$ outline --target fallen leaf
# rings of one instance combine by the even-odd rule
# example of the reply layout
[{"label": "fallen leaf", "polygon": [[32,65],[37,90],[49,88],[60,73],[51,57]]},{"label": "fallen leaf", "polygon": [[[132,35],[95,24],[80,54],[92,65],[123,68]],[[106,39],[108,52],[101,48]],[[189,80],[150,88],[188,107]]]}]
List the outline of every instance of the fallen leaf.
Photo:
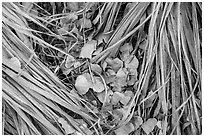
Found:
[{"label": "fallen leaf", "polygon": [[10,60],[10,61],[13,65],[19,69],[21,68],[21,64],[18,58],[16,57],[12,57]]},{"label": "fallen leaf", "polygon": [[92,87],[92,83],[91,85],[90,83],[84,75],[79,75],[76,80],[75,82],[75,86],[78,92],[83,95],[83,94],[87,94],[86,93],[89,89],[90,88]]},{"label": "fallen leaf", "polygon": [[101,92],[105,89],[104,86],[104,85],[100,77],[93,77],[94,81],[93,87],[92,87],[95,92]]},{"label": "fallen leaf", "polygon": [[162,129],[162,121],[158,121],[157,124],[156,124],[159,129]]},{"label": "fallen leaf", "polygon": [[91,70],[99,73],[100,75],[102,72],[102,68],[97,64],[91,64]]},{"label": "fallen leaf", "polygon": [[123,62],[118,58],[113,59],[113,60],[109,58],[107,58],[106,61],[109,66],[111,66],[112,69],[116,72],[118,72],[119,69],[122,68],[123,64]]},{"label": "fallen leaf", "polygon": [[135,74],[136,73],[135,75],[129,75],[128,77],[127,84],[131,86],[134,85],[137,80],[137,75],[136,71],[137,72],[136,70]]},{"label": "fallen leaf", "polygon": [[106,95],[105,91],[97,93],[97,95],[98,99],[102,102],[104,102],[105,94],[106,96],[106,102],[104,103],[109,103],[111,100],[111,96],[113,95],[113,91],[109,89],[107,92],[107,93]]},{"label": "fallen leaf", "polygon": [[78,19],[78,17],[75,12],[74,12],[67,14],[63,19],[62,17],[61,21],[63,25],[65,24],[68,24]]},{"label": "fallen leaf", "polygon": [[102,33],[98,34],[95,38],[98,42],[98,44],[105,43],[103,42],[108,43],[108,41],[112,35],[114,31],[109,31],[111,32]]},{"label": "fallen leaf", "polygon": [[76,61],[74,57],[69,55],[67,55],[66,58],[65,67],[67,68],[71,68],[74,64]]},{"label": "fallen leaf", "polygon": [[62,127],[65,131],[66,135],[73,134],[76,130],[69,125],[67,121],[62,118],[59,118],[58,121],[62,126]]},{"label": "fallen leaf", "polygon": [[74,68],[76,68],[80,66],[82,64],[78,61],[74,63]]},{"label": "fallen leaf", "polygon": [[[103,51],[103,47],[101,46],[102,47],[98,47],[93,53],[93,55],[97,55]],[[98,44],[99,44],[99,43],[98,42]]]},{"label": "fallen leaf", "polygon": [[78,22],[82,29],[83,27],[84,29],[87,28],[91,28],[92,26],[91,20],[86,18],[81,18]]},{"label": "fallen leaf", "polygon": [[129,102],[131,98],[132,97],[127,96],[124,96],[124,97],[120,99],[120,101],[123,105],[127,105]]},{"label": "fallen leaf", "polygon": [[133,48],[132,44],[128,43],[125,43],[124,45],[120,47],[120,51],[123,52],[130,52],[134,49]]},{"label": "fallen leaf", "polygon": [[90,40],[92,41],[87,41],[89,42],[85,43],[81,50],[80,57],[84,58],[88,58],[91,59],[92,58],[92,54],[93,52],[96,48],[97,41],[93,40]]},{"label": "fallen leaf", "polygon": [[130,90],[126,90],[124,93],[125,96],[132,97],[134,96],[133,92]]},{"label": "fallen leaf", "polygon": [[117,129],[116,130],[116,135],[127,135],[133,131],[134,131],[134,125],[131,123],[129,122],[125,125],[124,125],[121,127]]},{"label": "fallen leaf", "polygon": [[134,75],[137,74],[137,70],[139,63],[138,58],[137,60],[136,56],[132,56],[126,60],[125,61],[125,68],[127,68],[128,72],[129,70],[130,75]]},{"label": "fallen leaf", "polygon": [[120,55],[121,60],[124,61],[128,59],[131,55],[129,51],[125,51],[127,52],[122,52]]},{"label": "fallen leaf", "polygon": [[114,92],[112,97],[111,102],[113,105],[116,105],[121,99],[125,97],[124,94],[118,92]]},{"label": "fallen leaf", "polygon": [[142,126],[143,120],[140,116],[134,116],[134,121],[133,119],[135,126],[136,131],[138,129],[141,124]]},{"label": "fallen leaf", "polygon": [[151,132],[152,132],[157,123],[157,120],[154,118],[149,118],[147,121],[142,124],[142,128],[145,132],[147,135]]}]

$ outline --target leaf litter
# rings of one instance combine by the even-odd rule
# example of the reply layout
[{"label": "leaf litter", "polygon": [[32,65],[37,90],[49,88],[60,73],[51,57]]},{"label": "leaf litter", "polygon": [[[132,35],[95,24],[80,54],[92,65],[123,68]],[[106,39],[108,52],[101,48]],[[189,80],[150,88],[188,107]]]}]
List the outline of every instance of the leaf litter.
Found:
[{"label": "leaf litter", "polygon": [[[83,121],[84,129],[88,128],[96,134],[104,134],[107,129],[114,129],[112,134],[121,135],[125,135],[133,133],[147,134],[156,133],[155,126],[159,129],[158,133],[162,135],[164,129],[163,125],[166,121],[158,119],[161,106],[160,102],[156,103],[158,98],[158,94],[153,92],[156,86],[161,86],[160,78],[166,78],[166,75],[162,74],[153,79],[156,71],[162,71],[165,66],[156,59],[157,70],[156,70],[153,64],[150,68],[146,68],[146,64],[152,61],[146,62],[147,57],[154,57],[155,50],[154,44],[160,48],[155,49],[162,52],[158,53],[159,58],[168,51],[168,56],[172,56],[168,50],[178,50],[174,47],[168,47],[168,43],[163,42],[167,48],[167,51],[162,49],[163,47],[154,43],[152,39],[155,34],[152,29],[158,30],[157,26],[171,30],[171,25],[175,23],[174,18],[180,19],[170,12],[171,18],[167,18],[169,26],[160,26],[166,24],[164,16],[159,14],[151,15],[151,21],[149,21],[151,11],[148,7],[152,7],[156,12],[160,8],[154,9],[155,6],[159,7],[164,4],[155,4],[153,8],[150,3],[99,3],[67,2],[61,11],[62,15],[58,13],[59,19],[51,16],[49,22],[57,20],[55,29],[57,38],[64,39],[58,44],[54,44],[55,47],[61,45],[64,52],[57,52],[58,59],[51,59],[48,63],[53,63],[52,67],[56,70],[59,66],[66,78],[65,78],[70,84],[72,94],[83,100],[83,111],[88,109],[90,113],[96,117],[98,121],[90,121],[86,123],[81,119],[76,121]],[[64,118],[59,118],[58,120],[66,134],[81,134],[73,129]],[[171,43],[178,43],[174,37],[178,35],[172,31],[167,32],[163,32],[171,41]],[[21,65],[18,58],[14,57],[9,60],[13,67],[20,69]],[[47,53],[47,49],[42,49],[35,49],[43,52],[38,55],[46,53],[46,59],[51,56],[55,58],[55,53]],[[175,102],[169,101],[166,102],[168,110],[175,109]],[[28,3],[24,3],[25,10],[31,13],[33,5]],[[188,37],[179,32],[183,43]],[[91,60],[96,57],[101,59],[98,62]],[[181,26],[182,30],[187,30],[188,26]],[[139,24],[139,33],[134,24]],[[147,32],[143,27],[151,26]],[[200,99],[196,98],[193,102],[199,103]],[[187,49],[183,50],[188,61],[186,54],[188,54]],[[47,36],[51,41],[55,41],[51,36]],[[147,85],[154,85],[149,88],[144,87]],[[195,116],[199,125],[199,118]],[[166,3],[165,8],[171,5]],[[162,19],[165,23],[159,24]],[[147,20],[150,25],[144,24]],[[117,13],[115,17],[110,14]],[[56,62],[61,62],[61,64],[53,64]],[[122,12],[120,7],[125,7]],[[127,122],[121,126],[121,122]],[[184,125],[189,126],[187,121]],[[195,16],[192,20],[196,22]],[[176,102],[178,108],[180,103]],[[164,62],[167,60],[164,55]],[[196,25],[193,29],[198,29]],[[150,51],[153,56],[149,56]],[[141,83],[142,79],[146,83]],[[181,16],[186,20],[188,18]],[[175,52],[176,58],[179,58]],[[157,85],[154,84],[157,79]],[[148,38],[147,35],[153,36]],[[172,116],[176,117],[177,113]],[[54,7],[54,3],[50,4]],[[158,43],[162,43],[160,39]],[[145,114],[146,118],[142,118]],[[184,9],[189,6],[184,6]],[[131,107],[136,104],[136,107]],[[109,54],[114,53],[113,56]],[[192,13],[197,14],[195,11]],[[58,4],[62,6],[60,2]],[[108,15],[103,13],[109,13]],[[150,46],[152,48],[146,48]],[[176,88],[180,90],[180,87]],[[171,96],[177,96],[173,94]]]}]

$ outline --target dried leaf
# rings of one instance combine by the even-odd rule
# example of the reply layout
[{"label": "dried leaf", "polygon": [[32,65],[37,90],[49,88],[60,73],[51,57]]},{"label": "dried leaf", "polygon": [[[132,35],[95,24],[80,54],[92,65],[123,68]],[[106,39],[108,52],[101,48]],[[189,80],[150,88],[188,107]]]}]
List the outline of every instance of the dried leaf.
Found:
[{"label": "dried leaf", "polygon": [[83,95],[83,94],[87,94],[86,93],[89,89],[90,88],[92,87],[92,83],[91,85],[90,83],[84,75],[79,75],[76,80],[75,82],[75,86],[78,92]]},{"label": "dried leaf", "polygon": [[121,99],[125,97],[124,94],[118,92],[114,92],[112,97],[111,102],[113,105],[116,105]]},{"label": "dried leaf", "polygon": [[104,102],[105,94],[106,96],[106,101],[108,104],[111,100],[111,96],[113,95],[113,91],[112,90],[108,90],[106,95],[105,92],[106,91],[100,92],[97,94],[98,99],[102,102]]},{"label": "dried leaf", "polygon": [[140,116],[139,116],[134,116],[134,122],[136,131],[138,129],[141,124],[142,126],[143,120]]},{"label": "dried leaf", "polygon": [[155,118],[151,118],[147,120],[147,121],[142,124],[142,129],[146,132],[144,133],[148,134],[153,130],[157,123],[157,120]]},{"label": "dried leaf", "polygon": [[16,57],[12,57],[10,60],[11,63],[15,66],[20,69],[21,68],[21,64],[18,58]]},{"label": "dried leaf", "polygon": [[[93,55],[97,55],[103,51],[103,47],[100,47],[96,49],[93,53]],[[99,44],[99,43],[98,42],[98,44]]]},{"label": "dried leaf", "polygon": [[98,72],[100,75],[102,72],[102,68],[97,64],[91,64],[91,67],[92,71]]},{"label": "dried leaf", "polygon": [[127,105],[129,102],[131,98],[132,97],[127,96],[124,96],[124,97],[120,99],[120,101],[123,105]]},{"label": "dried leaf", "polygon": [[135,57],[137,56],[132,56],[126,60],[125,61],[125,68],[127,68],[131,76],[132,75],[136,75],[137,74],[137,70],[139,63],[137,58]]},{"label": "dried leaf", "polygon": [[124,93],[125,96],[132,97],[134,96],[133,92],[130,90],[126,90]]},{"label": "dried leaf", "polygon": [[83,27],[84,29],[87,28],[91,28],[92,27],[92,23],[90,19],[85,18],[81,18],[78,22],[82,29]]},{"label": "dried leaf", "polygon": [[91,59],[92,58],[92,54],[93,52],[96,48],[97,41],[93,40],[91,41],[87,41],[89,42],[85,43],[81,50],[80,57],[84,58],[88,58]]},{"label": "dried leaf", "polygon": [[58,121],[62,126],[62,128],[66,131],[64,132],[68,135],[69,134],[73,134],[76,130],[69,125],[67,121],[66,122],[63,118],[59,118]]},{"label": "dried leaf", "polygon": [[98,44],[105,43],[103,42],[108,43],[108,41],[112,35],[114,31],[112,31],[105,33],[101,33],[96,36],[95,38],[98,42]]},{"label": "dried leaf", "polygon": [[123,62],[118,58],[113,59],[113,60],[109,58],[107,58],[106,61],[108,65],[112,67],[112,69],[116,72],[118,72],[119,69],[122,68],[123,64]]},{"label": "dried leaf", "polygon": [[157,124],[156,124],[159,129],[162,129],[162,121],[158,121]]},{"label": "dried leaf", "polygon": [[133,131],[134,131],[134,125],[133,124],[129,122],[130,123],[128,123],[125,125],[124,125],[121,127],[117,129],[116,130],[116,134],[119,135],[127,135]]},{"label": "dried leaf", "polygon": [[66,69],[67,68],[71,68],[74,64],[76,61],[74,57],[69,55],[67,55],[66,61],[65,64]]},{"label": "dried leaf", "polygon": [[130,53],[133,49],[133,48],[132,44],[128,43],[125,43],[124,45],[120,47],[120,51],[123,52],[129,52]]},{"label": "dried leaf", "polygon": [[104,85],[100,77],[92,77],[94,78],[94,82],[93,87],[92,87],[95,92],[101,92],[105,89],[104,86]]},{"label": "dried leaf", "polygon": [[74,12],[67,14],[66,17],[61,19],[61,22],[64,26],[64,24],[68,24],[72,22],[73,22],[78,19],[78,17],[76,13]]}]

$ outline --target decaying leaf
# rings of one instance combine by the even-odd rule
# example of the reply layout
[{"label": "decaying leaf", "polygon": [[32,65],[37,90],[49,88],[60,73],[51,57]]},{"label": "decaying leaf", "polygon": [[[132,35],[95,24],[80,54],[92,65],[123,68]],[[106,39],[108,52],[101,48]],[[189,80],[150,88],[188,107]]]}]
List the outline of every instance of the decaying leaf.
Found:
[{"label": "decaying leaf", "polygon": [[103,42],[108,43],[108,41],[112,35],[113,33],[113,31],[112,31],[105,33],[101,33],[96,36],[95,38],[98,42],[98,44],[103,43]]},{"label": "decaying leaf", "polygon": [[[97,48],[93,53],[93,55],[97,55],[103,51],[103,47],[101,46]],[[98,42],[98,44],[99,44],[99,43]]]},{"label": "decaying leaf", "polygon": [[124,94],[118,92],[114,92],[112,97],[111,102],[113,105],[116,105],[121,99],[125,97]]},{"label": "decaying leaf", "polygon": [[123,66],[123,62],[118,58],[116,58],[112,60],[111,58],[107,58],[106,61],[108,66],[109,65],[115,72],[119,72],[117,71]]},{"label": "decaying leaf", "polygon": [[72,134],[76,131],[76,130],[69,125],[67,121],[62,118],[59,118],[58,121],[62,126],[62,127],[65,131],[65,132],[67,135]]},{"label": "decaying leaf", "polygon": [[67,55],[65,65],[66,68],[71,68],[74,64],[76,61],[74,57],[69,55]]},{"label": "decaying leaf", "polygon": [[81,50],[80,55],[80,57],[85,58],[87,58],[91,59],[92,58],[92,54],[93,52],[96,48],[97,41],[93,40],[90,41],[86,42],[88,43],[85,43]]},{"label": "decaying leaf", "polygon": [[66,24],[68,24],[78,19],[78,17],[75,12],[73,12],[68,14],[67,13],[66,17],[62,18],[61,21],[63,25]]},{"label": "decaying leaf", "polygon": [[98,99],[102,102],[104,102],[105,96],[106,94],[106,102],[109,103],[110,103],[111,99],[112,94],[113,96],[113,91],[109,89],[107,92],[107,94],[104,92],[106,91],[104,91],[97,93],[97,95]]},{"label": "decaying leaf", "polygon": [[21,68],[21,64],[18,58],[16,57],[12,57],[10,60],[11,63],[16,67],[20,69]]},{"label": "decaying leaf", "polygon": [[91,64],[91,67],[92,71],[98,72],[100,75],[102,72],[102,68],[97,64]]},{"label": "decaying leaf", "polygon": [[138,126],[141,126],[143,122],[143,119],[139,116],[134,116],[134,122],[135,128],[136,130],[140,127]]},{"label": "decaying leaf", "polygon": [[128,43],[125,43],[124,45],[120,47],[120,51],[123,52],[130,52],[134,49],[133,48],[132,44]]},{"label": "decaying leaf", "polygon": [[86,93],[89,89],[90,88],[92,87],[92,83],[91,85],[90,83],[84,75],[79,75],[76,80],[75,85],[76,88],[79,93],[83,95],[83,94],[87,94]]},{"label": "decaying leaf", "polygon": [[128,73],[126,69],[125,68],[121,68],[121,70],[120,68],[116,75],[114,83],[113,83],[110,85],[114,87],[114,91],[116,91],[121,92],[121,88],[127,85],[127,75]]},{"label": "decaying leaf", "polygon": [[91,28],[92,26],[91,20],[86,18],[80,18],[82,19],[78,20],[78,22],[82,29],[83,27],[84,29],[87,28]]},{"label": "decaying leaf", "polygon": [[131,74],[129,75],[133,75],[137,74],[137,70],[139,63],[138,58],[137,60],[136,56],[132,56],[130,57],[126,60],[125,61],[125,66],[129,72]]},{"label": "decaying leaf", "polygon": [[149,118],[147,121],[142,124],[142,128],[145,132],[147,135],[153,130],[157,123],[157,120],[154,118]]},{"label": "decaying leaf", "polygon": [[120,99],[120,101],[123,105],[127,105],[129,102],[131,98],[132,97],[127,96],[124,96],[124,97]]},{"label": "decaying leaf", "polygon": [[159,129],[162,129],[162,121],[158,121],[157,124],[156,124]]},{"label": "decaying leaf", "polygon": [[134,131],[134,125],[131,123],[129,122],[125,125],[124,125],[121,127],[117,129],[116,130],[116,134],[119,135],[127,135],[133,131]]},{"label": "decaying leaf", "polygon": [[100,77],[93,77],[94,81],[94,83],[92,87],[95,92],[101,92],[105,89],[104,86],[104,85]]}]

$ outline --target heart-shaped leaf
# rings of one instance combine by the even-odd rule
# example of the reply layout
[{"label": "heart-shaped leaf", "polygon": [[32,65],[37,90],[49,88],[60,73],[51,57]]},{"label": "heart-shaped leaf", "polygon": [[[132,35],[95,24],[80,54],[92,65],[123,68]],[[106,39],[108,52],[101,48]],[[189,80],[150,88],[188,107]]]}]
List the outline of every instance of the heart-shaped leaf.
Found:
[{"label": "heart-shaped leaf", "polygon": [[153,130],[157,123],[157,120],[155,118],[151,118],[147,120],[147,121],[142,124],[142,129],[146,132],[144,133],[148,134]]},{"label": "heart-shaped leaf", "polygon": [[85,43],[81,50],[80,57],[85,58],[87,58],[91,59],[92,58],[92,54],[95,49],[96,49],[97,41],[93,40],[90,40],[92,41],[87,41],[89,42]]},{"label": "heart-shaped leaf", "polygon": [[139,116],[134,116],[134,122],[136,131],[138,129],[141,124],[142,126],[143,120],[140,116]]},{"label": "heart-shaped leaf", "polygon": [[20,69],[21,68],[21,64],[18,58],[16,57],[12,57],[10,60],[11,63],[15,66]]},{"label": "heart-shaped leaf", "polygon": [[75,86],[78,92],[83,95],[83,94],[87,94],[86,93],[89,89],[90,88],[92,87],[92,83],[91,85],[87,78],[83,75],[79,75],[76,80],[75,82]]},{"label": "heart-shaped leaf", "polygon": [[129,122],[130,123],[128,123],[125,125],[124,125],[121,127],[117,129],[116,130],[116,134],[119,135],[127,135],[133,131],[134,131],[134,125],[133,124]]},{"label": "heart-shaped leaf", "polygon": [[64,132],[68,135],[69,134],[73,134],[76,130],[71,127],[68,123],[68,122],[63,119],[64,118],[59,118],[58,121],[62,126],[62,128],[66,131]]},{"label": "heart-shaped leaf", "polygon": [[105,89],[104,86],[104,85],[100,77],[94,77],[94,82],[93,87],[92,87],[95,92],[101,92]]}]

